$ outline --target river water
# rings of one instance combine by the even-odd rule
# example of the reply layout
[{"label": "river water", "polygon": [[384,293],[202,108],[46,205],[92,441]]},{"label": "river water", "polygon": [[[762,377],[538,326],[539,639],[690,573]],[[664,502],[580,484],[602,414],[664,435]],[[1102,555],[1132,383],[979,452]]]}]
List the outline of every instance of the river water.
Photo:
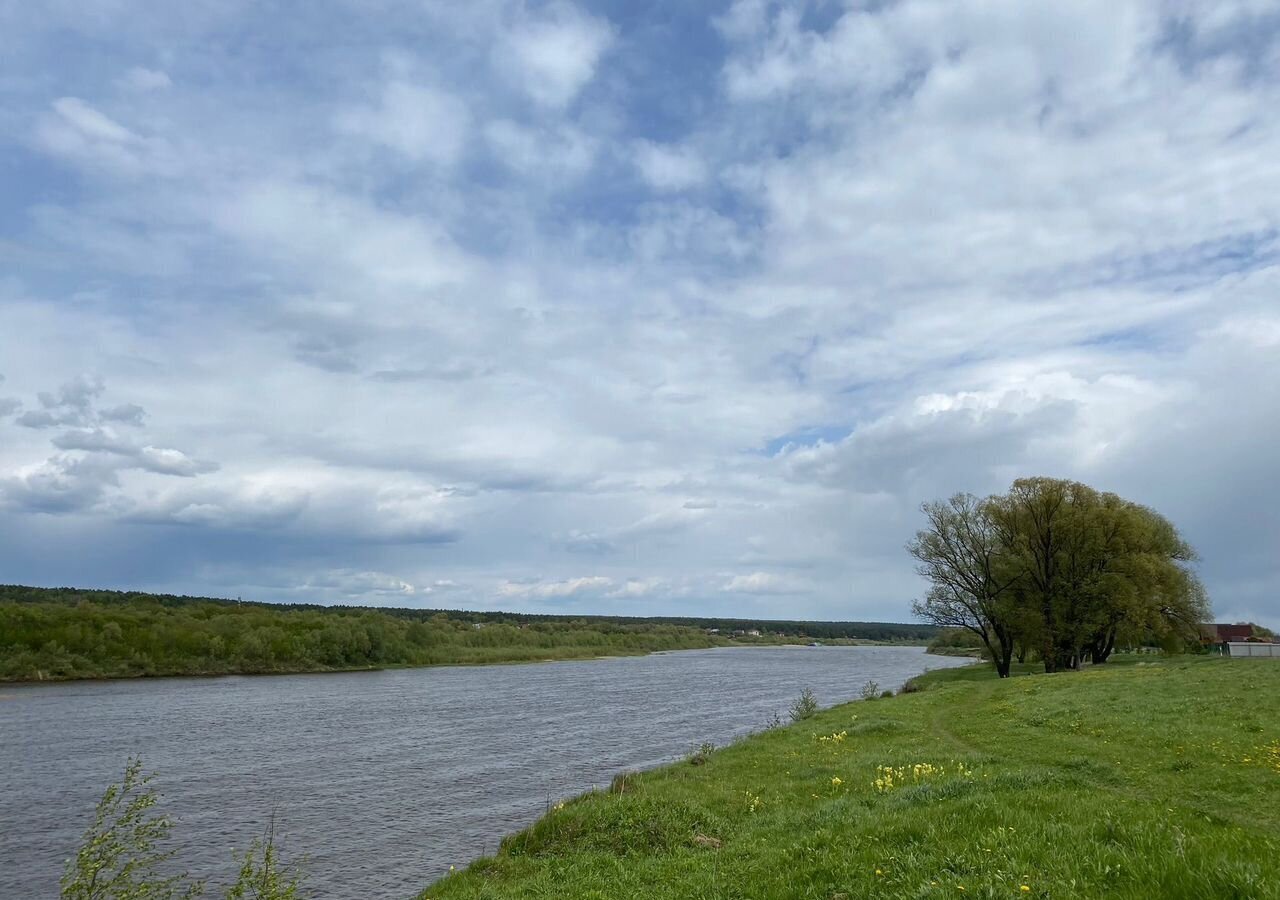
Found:
[{"label": "river water", "polygon": [[306,887],[315,897],[358,900],[411,897],[450,868],[495,850],[502,836],[529,824],[556,801],[608,783],[616,773],[676,760],[706,740],[721,745],[764,726],[775,713],[782,717],[803,687],[812,688],[823,706],[855,698],[869,679],[889,690],[927,669],[966,663],[910,647],[718,648],[586,661],[293,676],[192,678],[0,686],[0,899],[56,899],[63,861],[72,854],[104,787],[119,779],[130,753],[140,755],[164,797],[160,808],[178,819],[174,834],[183,867],[218,884],[233,872],[232,849],[243,850],[275,814],[277,841],[287,858],[305,857]]}]

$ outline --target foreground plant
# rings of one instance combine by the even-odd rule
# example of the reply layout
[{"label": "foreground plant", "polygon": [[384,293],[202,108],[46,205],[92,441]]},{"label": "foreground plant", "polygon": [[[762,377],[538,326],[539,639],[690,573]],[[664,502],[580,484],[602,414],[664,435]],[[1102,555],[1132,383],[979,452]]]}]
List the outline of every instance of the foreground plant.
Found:
[{"label": "foreground plant", "polygon": [[789,712],[789,716],[792,722],[798,722],[810,718],[818,712],[818,704],[814,692],[808,688],[804,688],[797,700],[793,703]]},{"label": "foreground plant", "polygon": [[[96,807],[93,822],[85,832],[77,855],[68,861],[60,883],[62,900],[192,900],[204,894],[204,881],[191,881],[188,874],[165,875],[162,871],[176,854],[176,849],[160,849],[168,840],[174,823],[169,816],[153,812],[160,795],[150,784],[155,775],[143,773],[141,759],[130,757],[120,784],[109,785]],[[254,840],[242,858],[237,878],[225,895],[226,900],[301,900],[301,879],[290,866],[281,862],[276,847],[273,817],[263,839]]]},{"label": "foreground plant", "polygon": [[226,900],[300,900],[301,879],[293,869],[279,860],[275,844],[274,822],[273,818],[263,839],[254,841],[243,856],[237,880],[226,895]]},{"label": "foreground plant", "polygon": [[109,786],[96,806],[94,820],[83,835],[82,844],[75,857],[69,860],[60,883],[62,900],[168,900],[175,897],[192,898],[202,895],[203,883],[189,883],[186,874],[165,876],[160,873],[160,868],[174,856],[175,850],[159,850],[174,825],[168,816],[151,812],[158,801],[158,793],[149,785],[154,776],[143,773],[140,758],[129,758],[121,784]]}]

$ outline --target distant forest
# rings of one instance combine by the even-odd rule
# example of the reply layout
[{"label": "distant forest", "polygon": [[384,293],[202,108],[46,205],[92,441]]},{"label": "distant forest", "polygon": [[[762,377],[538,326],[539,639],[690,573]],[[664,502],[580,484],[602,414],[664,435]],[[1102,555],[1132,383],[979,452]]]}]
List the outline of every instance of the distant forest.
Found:
[{"label": "distant forest", "polygon": [[300,672],[446,664],[472,664],[578,658],[712,647],[729,643],[816,640],[859,640],[925,643],[939,632],[933,626],[889,623],[816,622],[674,617],[569,616],[519,613],[258,603],[224,599],[66,588],[0,586],[0,681],[165,675]]}]

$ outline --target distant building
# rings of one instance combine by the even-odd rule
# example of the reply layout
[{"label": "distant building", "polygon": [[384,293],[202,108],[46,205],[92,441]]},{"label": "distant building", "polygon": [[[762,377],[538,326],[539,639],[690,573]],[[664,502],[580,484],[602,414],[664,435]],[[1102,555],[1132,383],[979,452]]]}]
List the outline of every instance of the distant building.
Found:
[{"label": "distant building", "polygon": [[1226,642],[1241,642],[1254,640],[1254,630],[1252,625],[1247,623],[1243,624],[1208,623],[1200,625],[1203,644],[1218,644]]},{"label": "distant building", "polygon": [[761,636],[761,632],[757,629],[751,629],[745,632],[747,636],[757,637]]}]

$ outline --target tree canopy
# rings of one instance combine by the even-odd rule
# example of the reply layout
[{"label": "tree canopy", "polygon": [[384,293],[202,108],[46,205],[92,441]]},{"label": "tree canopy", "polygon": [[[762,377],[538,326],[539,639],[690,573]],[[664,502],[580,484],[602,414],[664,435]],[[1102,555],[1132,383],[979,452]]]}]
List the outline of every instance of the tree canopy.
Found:
[{"label": "tree canopy", "polygon": [[967,493],[922,505],[928,524],[906,546],[930,586],[926,596],[912,604],[915,615],[936,626],[967,629],[981,640],[1001,677],[1008,675],[1013,657],[1035,652],[1049,671],[1079,667],[1083,661],[1106,662],[1119,640],[1155,639],[1163,642],[1195,638],[1197,626],[1208,617],[1208,600],[1193,567],[1195,552],[1167,519],[1147,507],[1073,481],[1040,477],[1015,480],[1008,492],[981,499]]}]

